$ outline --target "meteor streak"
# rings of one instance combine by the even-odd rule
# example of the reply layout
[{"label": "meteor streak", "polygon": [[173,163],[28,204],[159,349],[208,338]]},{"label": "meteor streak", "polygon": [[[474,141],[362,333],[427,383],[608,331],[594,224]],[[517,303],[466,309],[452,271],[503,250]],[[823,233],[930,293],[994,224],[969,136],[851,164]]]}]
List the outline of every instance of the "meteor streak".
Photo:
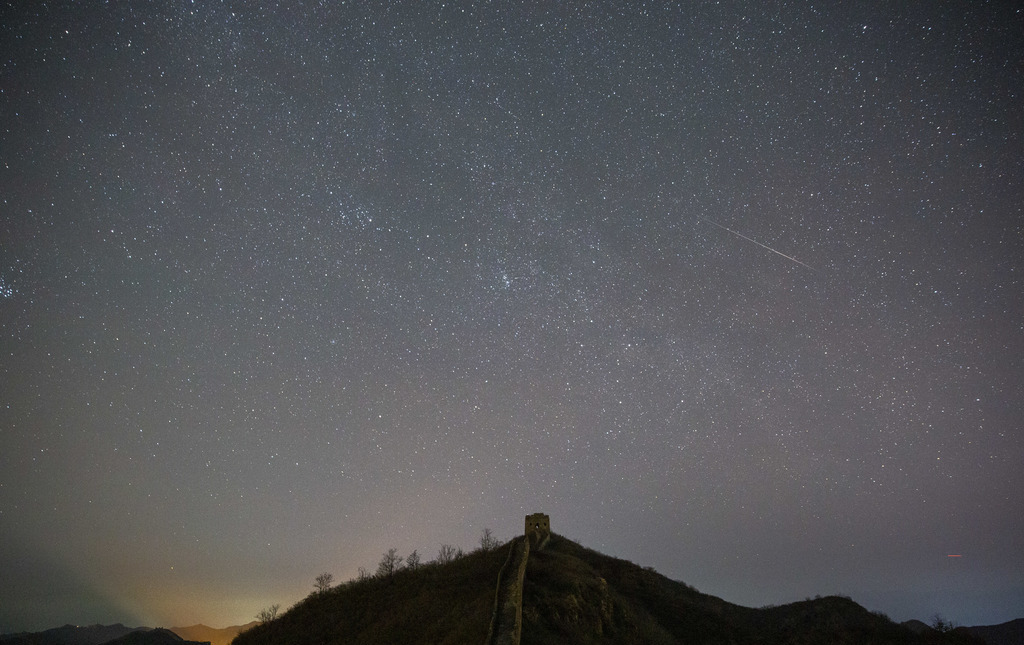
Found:
[{"label": "meteor streak", "polygon": [[702,218],[698,218],[719,228],[768,250],[817,273],[817,270],[803,262],[766,245],[742,234],[719,224],[713,221]]}]

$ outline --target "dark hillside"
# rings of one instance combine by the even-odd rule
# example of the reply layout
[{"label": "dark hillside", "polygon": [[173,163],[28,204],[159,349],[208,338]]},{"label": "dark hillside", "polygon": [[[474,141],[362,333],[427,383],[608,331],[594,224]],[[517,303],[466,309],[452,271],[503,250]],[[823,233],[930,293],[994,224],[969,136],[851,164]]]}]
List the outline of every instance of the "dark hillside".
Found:
[{"label": "dark hillside", "polygon": [[531,555],[527,568],[523,598],[523,625],[522,642],[540,645],[548,643],[622,643],[733,642],[742,634],[722,618],[728,607],[740,609],[712,596],[708,596],[627,561],[605,556],[557,535],[553,535],[545,550]]},{"label": "dark hillside", "polygon": [[754,631],[773,635],[766,643],[834,643],[838,645],[866,643],[916,643],[939,642],[957,643],[961,641],[951,636],[934,641],[924,634],[919,635],[880,614],[871,613],[850,599],[842,596],[828,596],[764,609],[756,614],[747,624]]},{"label": "dark hillside", "polygon": [[495,550],[474,552],[445,565],[427,564],[414,571],[400,570],[389,578],[375,578],[345,583],[324,594],[309,596],[275,620],[249,629],[235,638],[232,645],[289,645],[331,643],[357,643],[361,645],[410,644],[479,645],[485,641],[492,613],[497,575],[507,555],[507,546]]},{"label": "dark hillside", "polygon": [[995,625],[958,628],[967,632],[976,637],[982,638],[989,645],[1024,645],[1024,618]]},{"label": "dark hillside", "polygon": [[827,597],[765,609],[752,609],[732,604],[627,561],[600,554],[554,534],[547,548],[530,556],[524,585],[522,642],[537,645],[561,643],[695,643],[749,643],[755,645],[814,644],[981,643],[959,634],[934,634],[917,635],[881,615],[873,614],[846,597]]},{"label": "dark hillside", "polygon": [[[522,643],[527,645],[604,644],[675,644],[826,645],[863,644],[892,645],[982,643],[960,630],[944,634],[932,630],[919,634],[878,614],[871,613],[848,598],[833,596],[762,609],[737,606],[629,562],[593,551],[553,534],[545,549],[529,550],[522,596]],[[446,565],[427,565],[415,571],[401,570],[393,576],[347,583],[324,594],[308,597],[279,618],[238,635],[233,645],[408,644],[424,643],[481,645],[486,641],[498,574],[509,552],[507,545],[491,551],[474,553]]]}]

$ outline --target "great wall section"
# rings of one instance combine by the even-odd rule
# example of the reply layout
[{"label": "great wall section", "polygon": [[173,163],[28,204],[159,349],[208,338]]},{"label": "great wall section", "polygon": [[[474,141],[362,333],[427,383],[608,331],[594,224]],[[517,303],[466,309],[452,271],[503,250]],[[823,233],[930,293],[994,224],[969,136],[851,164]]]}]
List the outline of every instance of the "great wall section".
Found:
[{"label": "great wall section", "polygon": [[519,645],[522,625],[522,594],[527,563],[531,548],[536,551],[542,550],[550,538],[550,523],[547,515],[537,513],[526,516],[524,535],[511,542],[507,559],[499,572],[496,587],[494,609],[486,643],[490,645]]}]

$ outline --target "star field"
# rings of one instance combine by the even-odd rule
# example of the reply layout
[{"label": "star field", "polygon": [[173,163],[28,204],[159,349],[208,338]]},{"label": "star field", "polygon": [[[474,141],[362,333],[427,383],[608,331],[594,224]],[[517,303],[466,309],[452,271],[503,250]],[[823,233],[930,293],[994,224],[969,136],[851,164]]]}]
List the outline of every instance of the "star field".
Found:
[{"label": "star field", "polygon": [[942,614],[963,624],[992,624],[1020,617],[1024,599],[1024,461],[1022,136],[1024,13],[1003,2],[865,7],[735,3],[307,3],[302,8],[229,2],[55,3],[0,7],[0,447],[0,632],[99,622],[157,625],[245,623],[263,606],[300,600],[322,570],[346,580],[390,547],[431,557],[444,542],[471,549],[484,526],[508,540],[528,512],[549,512],[556,531],[606,553],[632,560],[736,603],[756,606],[839,592],[899,620]]}]

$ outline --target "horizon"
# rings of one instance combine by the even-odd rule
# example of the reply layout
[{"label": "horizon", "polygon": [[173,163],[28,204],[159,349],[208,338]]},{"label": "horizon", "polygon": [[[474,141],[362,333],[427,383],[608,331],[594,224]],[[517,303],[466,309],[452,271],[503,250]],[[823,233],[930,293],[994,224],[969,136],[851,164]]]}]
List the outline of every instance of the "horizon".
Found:
[{"label": "horizon", "polygon": [[[755,608],[785,605],[820,597],[835,596],[848,597],[869,611],[885,613],[896,623],[918,620],[927,624],[937,615],[953,622],[958,626],[984,626],[1001,624],[1024,618],[1024,614],[992,622],[963,622],[940,611],[926,611],[922,614],[897,616],[890,614],[879,608],[870,606],[854,595],[838,591],[823,593],[809,593],[803,596],[766,602],[757,605],[741,603],[727,597],[719,596],[699,587],[695,587],[699,592],[718,597],[733,604]],[[251,618],[237,622],[230,622],[231,618],[225,618],[221,627],[203,620],[155,624],[138,617],[135,622],[113,619],[106,621],[81,623],[67,622],[51,624],[47,627],[13,630],[6,630],[0,624],[0,635],[7,635],[20,632],[38,632],[70,625],[76,627],[109,626],[119,624],[129,628],[154,628],[174,629],[201,626],[219,630],[242,626],[258,621],[254,611]],[[314,580],[311,576],[306,589],[289,599],[268,600],[259,609],[275,604],[280,604],[280,612],[284,613],[297,603],[310,595],[314,588]],[[334,586],[358,578],[358,570],[349,577],[334,576]],[[506,538],[499,535],[495,536],[504,546],[520,534],[516,534]],[[453,545],[468,553],[478,546]],[[675,578],[658,571],[662,575],[679,582],[694,586],[684,579]],[[368,563],[361,566],[372,572],[377,563]],[[571,537],[561,535],[588,548],[593,547]],[[605,555],[631,561],[618,555],[605,553]],[[420,553],[425,562],[431,562],[435,558],[428,558]],[[398,555],[403,557],[409,553],[400,551]],[[637,566],[646,567],[644,563],[634,562]]]},{"label": "horizon", "polygon": [[681,3],[323,3],[299,9],[231,2],[77,3],[62,0],[0,7],[0,568],[0,627],[63,621],[238,624],[267,606],[300,600],[321,571],[349,579],[391,547],[431,559],[443,543],[472,547],[485,526],[503,539],[519,532],[523,515],[543,508],[556,532],[748,608],[840,593],[898,620],[942,615],[961,624],[996,624],[1018,618],[1024,603],[1024,227],[1022,185],[1024,10],[999,3],[763,7],[738,0]]}]

